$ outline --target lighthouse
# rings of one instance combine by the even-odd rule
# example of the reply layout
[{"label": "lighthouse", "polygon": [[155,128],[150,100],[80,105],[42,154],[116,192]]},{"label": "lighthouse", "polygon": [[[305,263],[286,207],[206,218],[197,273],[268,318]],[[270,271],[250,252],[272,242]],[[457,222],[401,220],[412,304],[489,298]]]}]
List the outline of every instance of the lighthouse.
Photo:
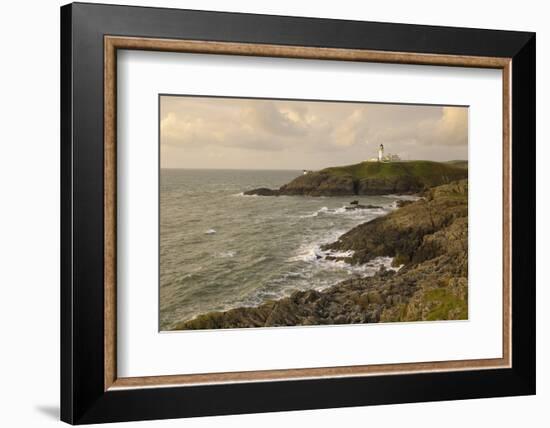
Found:
[{"label": "lighthouse", "polygon": [[384,148],[383,144],[380,144],[378,152],[378,161],[381,162],[384,160]]}]

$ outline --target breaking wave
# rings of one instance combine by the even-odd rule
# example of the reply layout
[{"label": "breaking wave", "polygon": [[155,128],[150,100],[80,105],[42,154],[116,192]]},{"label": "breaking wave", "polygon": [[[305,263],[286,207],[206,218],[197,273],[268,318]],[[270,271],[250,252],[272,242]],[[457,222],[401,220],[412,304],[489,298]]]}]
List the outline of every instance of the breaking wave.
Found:
[{"label": "breaking wave", "polygon": [[382,206],[370,208],[353,208],[353,206],[346,206],[346,205],[336,208],[329,208],[324,206],[313,212],[308,214],[300,215],[299,218],[312,218],[325,215],[346,215],[354,217],[362,217],[360,218],[379,216],[384,214],[391,210],[394,206],[394,201],[393,203]]}]

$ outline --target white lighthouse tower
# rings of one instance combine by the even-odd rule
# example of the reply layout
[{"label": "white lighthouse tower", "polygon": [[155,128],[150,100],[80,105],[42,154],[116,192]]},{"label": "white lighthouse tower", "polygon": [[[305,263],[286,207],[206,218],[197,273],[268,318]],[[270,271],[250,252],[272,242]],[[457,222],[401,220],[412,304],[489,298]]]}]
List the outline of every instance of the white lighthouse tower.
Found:
[{"label": "white lighthouse tower", "polygon": [[383,144],[380,144],[378,152],[378,161],[381,162],[384,160],[384,148]]}]

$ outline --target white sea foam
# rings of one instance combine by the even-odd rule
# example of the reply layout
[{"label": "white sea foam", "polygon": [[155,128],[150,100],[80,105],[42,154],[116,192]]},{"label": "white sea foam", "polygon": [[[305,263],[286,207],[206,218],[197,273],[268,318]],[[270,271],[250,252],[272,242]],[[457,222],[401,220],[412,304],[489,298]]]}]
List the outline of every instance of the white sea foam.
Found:
[{"label": "white sea foam", "polygon": [[344,206],[336,208],[329,208],[324,206],[312,213],[299,216],[299,218],[310,218],[317,217],[321,215],[347,215],[352,217],[363,218],[378,216],[385,214],[388,210],[383,207],[377,208],[366,208],[352,209],[348,206],[344,205]]},{"label": "white sea foam", "polygon": [[218,253],[218,256],[222,258],[233,258],[236,254],[238,252],[234,251],[225,251]]},{"label": "white sea foam", "polygon": [[319,214],[328,212],[329,211],[328,207],[325,206],[310,214],[299,216],[301,218],[308,218],[317,217]]},{"label": "white sea foam", "polygon": [[232,196],[248,198],[257,198],[261,195],[259,195],[254,194],[248,195],[243,192],[239,192],[241,193],[233,194]]},{"label": "white sea foam", "polygon": [[334,230],[329,233],[321,240],[317,240],[313,242],[309,241],[302,244],[297,250],[294,256],[290,257],[287,261],[292,262],[301,261],[310,262],[322,259],[326,256],[328,251],[321,250],[321,246],[335,241],[346,231],[338,230]]},{"label": "white sea foam", "polygon": [[354,255],[355,251],[351,250],[345,251],[329,250],[331,249],[324,251],[325,256],[328,256],[336,258],[350,258]]},{"label": "white sea foam", "polygon": [[300,248],[295,256],[290,257],[288,260],[290,262],[297,262],[301,261],[306,262],[312,262],[319,259],[323,258],[323,253],[320,248],[319,244],[308,244],[310,245],[305,245]]},{"label": "white sea foam", "polygon": [[343,270],[350,274],[358,274],[362,276],[372,276],[379,271],[382,266],[387,269],[393,269],[391,266],[393,258],[389,257],[378,257],[365,264],[353,265],[348,263],[344,260],[331,260],[321,259],[319,262],[324,269],[335,270]]},{"label": "white sea foam", "polygon": [[[272,279],[263,287],[250,294],[244,299],[234,303],[233,307],[241,307],[256,306],[270,299],[280,299],[289,296],[298,289],[314,289],[318,291],[322,291],[337,284],[338,281],[319,281],[319,273],[323,272],[327,273],[344,272],[348,275],[357,275],[361,277],[366,277],[373,276],[379,271],[382,266],[388,270],[398,271],[403,265],[398,267],[392,267],[393,257],[378,257],[365,264],[359,265],[351,265],[342,260],[327,260],[323,258],[316,258],[320,254],[330,255],[336,257],[352,257],[353,251],[340,252],[336,251],[322,251],[318,249],[311,248],[309,257],[304,252],[302,261],[307,262],[307,265],[300,268],[294,266],[292,271],[288,271],[283,273],[278,277]],[[286,287],[290,279],[294,283],[294,287]],[[345,279],[340,277],[339,281]]]},{"label": "white sea foam", "polygon": [[404,195],[391,194],[387,195],[382,195],[382,197],[394,199],[405,200],[416,201],[422,199],[422,197],[417,195]]},{"label": "white sea foam", "polygon": [[[289,262],[302,262],[310,265],[307,269],[335,271],[339,270],[343,270],[350,274],[361,274],[364,276],[371,276],[378,272],[381,267],[391,270],[398,271],[402,266],[396,267],[392,267],[393,257],[377,257],[364,264],[354,265],[350,264],[346,259],[350,259],[354,254],[353,250],[344,251],[330,250],[322,250],[322,245],[327,242],[333,242],[335,238],[325,240],[323,243],[308,243],[301,246],[298,250],[296,254],[288,259]],[[340,231],[334,234],[340,236]]]}]

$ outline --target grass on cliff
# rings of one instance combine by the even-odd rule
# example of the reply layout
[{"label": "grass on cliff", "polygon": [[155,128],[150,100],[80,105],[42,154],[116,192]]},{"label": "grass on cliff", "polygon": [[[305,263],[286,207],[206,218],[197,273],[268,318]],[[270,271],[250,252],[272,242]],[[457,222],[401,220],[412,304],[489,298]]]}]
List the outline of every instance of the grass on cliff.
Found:
[{"label": "grass on cliff", "polygon": [[450,161],[444,162],[455,167],[459,168],[468,169],[468,161],[466,160],[452,160]]},{"label": "grass on cliff", "polygon": [[[429,312],[425,318],[430,321],[454,319],[468,319],[468,310],[467,301],[460,299],[444,288],[429,290],[425,295],[425,302],[434,304],[434,307]],[[451,311],[455,312],[453,317],[450,316]]]},{"label": "grass on cliff", "polygon": [[323,173],[327,173],[338,176],[350,176],[355,180],[360,180],[366,178],[373,178],[386,179],[402,177],[408,177],[415,178],[429,186],[440,182],[441,177],[447,177],[449,181],[458,179],[465,178],[464,166],[458,167],[450,163],[444,163],[432,161],[420,160],[414,161],[392,162],[363,162],[352,165],[326,168],[319,172]]}]

